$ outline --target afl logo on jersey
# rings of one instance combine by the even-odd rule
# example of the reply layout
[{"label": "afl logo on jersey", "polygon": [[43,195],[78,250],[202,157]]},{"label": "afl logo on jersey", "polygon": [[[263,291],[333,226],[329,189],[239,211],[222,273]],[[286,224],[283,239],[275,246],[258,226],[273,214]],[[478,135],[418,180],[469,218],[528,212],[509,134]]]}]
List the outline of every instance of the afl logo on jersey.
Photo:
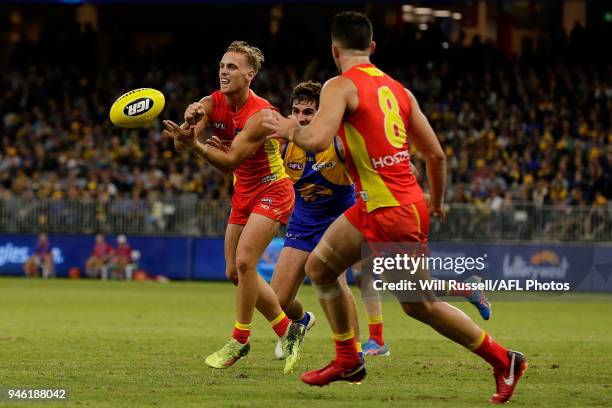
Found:
[{"label": "afl logo on jersey", "polygon": [[296,162],[288,162],[287,165],[288,168],[294,170],[302,170],[304,169],[304,165],[302,163]]},{"label": "afl logo on jersey", "polygon": [[125,107],[123,111],[125,115],[130,117],[140,115],[150,110],[154,106],[154,101],[150,98],[146,97],[137,99],[133,102]]}]

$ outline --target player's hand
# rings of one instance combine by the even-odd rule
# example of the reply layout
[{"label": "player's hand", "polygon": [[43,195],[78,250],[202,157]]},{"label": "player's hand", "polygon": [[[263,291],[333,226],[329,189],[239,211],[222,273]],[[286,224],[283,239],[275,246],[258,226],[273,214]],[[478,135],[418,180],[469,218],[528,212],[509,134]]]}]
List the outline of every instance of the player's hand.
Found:
[{"label": "player's hand", "polygon": [[185,122],[192,126],[197,124],[206,114],[203,104],[199,102],[197,102],[189,105],[186,110],[184,114],[184,118]]},{"label": "player's hand", "polygon": [[212,137],[206,140],[206,144],[214,148],[225,151],[225,152],[229,151],[229,147],[223,144],[219,137],[213,135]]},{"label": "player's hand", "polygon": [[293,130],[299,127],[299,123],[295,117],[291,116],[288,118],[283,117],[279,112],[269,109],[271,110],[267,110],[263,118],[262,125],[273,132],[273,133],[266,137],[269,139],[282,139],[290,141]]},{"label": "player's hand", "polygon": [[167,137],[171,137],[174,141],[175,147],[178,151],[186,149],[191,149],[196,145],[197,141],[194,127],[187,128],[179,126],[172,121],[168,120],[164,120],[163,123],[166,129],[162,132],[162,136]]},{"label": "player's hand", "polygon": [[431,216],[440,220],[440,222],[444,223],[446,216],[446,210],[443,205],[438,206],[434,206],[430,204],[429,209]]}]

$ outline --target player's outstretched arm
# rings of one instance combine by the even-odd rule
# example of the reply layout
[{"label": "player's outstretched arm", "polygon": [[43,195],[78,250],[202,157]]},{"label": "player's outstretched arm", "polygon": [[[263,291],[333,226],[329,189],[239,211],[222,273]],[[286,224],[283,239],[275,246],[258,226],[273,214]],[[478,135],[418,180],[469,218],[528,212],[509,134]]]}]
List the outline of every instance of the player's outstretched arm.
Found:
[{"label": "player's outstretched arm", "polygon": [[335,77],[326,82],[322,89],[320,97],[319,108],[312,121],[308,126],[301,127],[295,118],[285,118],[277,112],[269,111],[263,125],[273,131],[272,138],[285,139],[308,151],[320,152],[326,150],[332,142],[340,126],[348,106],[350,97],[352,93],[356,94],[356,88],[350,80],[342,77]]},{"label": "player's outstretched arm", "polygon": [[432,214],[444,219],[443,199],[446,186],[446,157],[437,137],[428,120],[421,110],[417,101],[413,94],[406,90],[410,96],[412,113],[408,122],[408,134],[411,136],[410,141],[425,158],[430,192],[429,201]]},{"label": "player's outstretched arm", "polygon": [[185,129],[170,121],[164,121],[168,131],[175,139],[180,138],[180,140],[186,144],[188,148],[193,150],[196,155],[209,163],[222,172],[229,172],[235,169],[247,158],[257,151],[257,150],[265,140],[270,131],[262,125],[262,119],[265,113],[261,110],[248,120],[243,130],[236,135],[230,147],[227,151],[215,147],[215,143],[202,143],[194,136],[195,132],[194,128],[189,129]]},{"label": "player's outstretched arm", "polygon": [[263,119],[266,114],[263,110],[254,115],[246,122],[245,126],[234,138],[230,147],[227,151],[214,148],[209,144],[204,145],[199,143],[200,146],[195,151],[201,158],[206,160],[220,170],[228,172],[233,170],[238,167],[241,163],[257,151],[261,144],[265,142],[267,136],[271,133],[269,129],[265,128],[262,123]]}]

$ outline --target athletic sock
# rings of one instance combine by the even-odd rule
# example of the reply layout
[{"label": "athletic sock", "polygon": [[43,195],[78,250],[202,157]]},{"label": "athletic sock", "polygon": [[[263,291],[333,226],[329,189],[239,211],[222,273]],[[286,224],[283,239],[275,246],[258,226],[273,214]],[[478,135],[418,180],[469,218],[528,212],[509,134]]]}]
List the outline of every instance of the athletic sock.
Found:
[{"label": "athletic sock", "polygon": [[507,357],[508,350],[506,349],[489,336],[486,332],[483,331],[480,341],[472,347],[469,347],[473,352],[481,357],[491,365],[496,370],[501,370],[507,368],[509,364],[508,355]]},{"label": "athletic sock", "polygon": [[472,290],[458,290],[452,289],[454,290],[448,290],[448,296],[458,297],[462,297],[469,298],[472,294],[473,293]]},{"label": "athletic sock", "polygon": [[251,333],[251,323],[246,324],[236,321],[234,326],[233,333],[232,337],[240,343],[245,345],[248,341]]},{"label": "athletic sock", "polygon": [[336,354],[336,362],[340,365],[346,368],[351,368],[359,364],[361,360],[358,354],[354,331],[352,328],[349,332],[337,334],[333,333],[333,338],[335,342]]},{"label": "athletic sock", "polygon": [[384,345],[383,330],[383,319],[381,314],[376,316],[369,316],[368,319],[369,338],[375,340],[380,346]]},{"label": "athletic sock", "polygon": [[281,337],[285,335],[289,326],[290,322],[283,310],[275,319],[270,322],[274,331],[277,335],[279,337]]},{"label": "athletic sock", "polygon": [[298,323],[304,325],[306,328],[310,321],[310,314],[305,312],[303,317],[299,320],[295,321],[295,323]]}]

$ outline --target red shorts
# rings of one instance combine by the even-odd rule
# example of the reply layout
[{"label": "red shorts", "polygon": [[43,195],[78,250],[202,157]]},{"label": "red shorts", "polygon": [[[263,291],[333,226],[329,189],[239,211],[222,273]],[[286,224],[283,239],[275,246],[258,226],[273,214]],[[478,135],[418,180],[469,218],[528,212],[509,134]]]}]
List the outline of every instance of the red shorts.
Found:
[{"label": "red shorts", "polygon": [[264,184],[252,193],[248,195],[234,194],[232,198],[231,209],[228,224],[246,225],[246,224],[251,213],[257,213],[286,225],[293,209],[295,200],[293,184],[289,178],[285,178],[269,184]]},{"label": "red shorts", "polygon": [[399,243],[406,242],[417,242],[426,243],[429,227],[429,214],[427,205],[425,199],[411,204],[393,207],[382,207],[368,213],[363,202],[358,201],[344,213],[346,217],[365,237],[368,242],[395,242]]}]

